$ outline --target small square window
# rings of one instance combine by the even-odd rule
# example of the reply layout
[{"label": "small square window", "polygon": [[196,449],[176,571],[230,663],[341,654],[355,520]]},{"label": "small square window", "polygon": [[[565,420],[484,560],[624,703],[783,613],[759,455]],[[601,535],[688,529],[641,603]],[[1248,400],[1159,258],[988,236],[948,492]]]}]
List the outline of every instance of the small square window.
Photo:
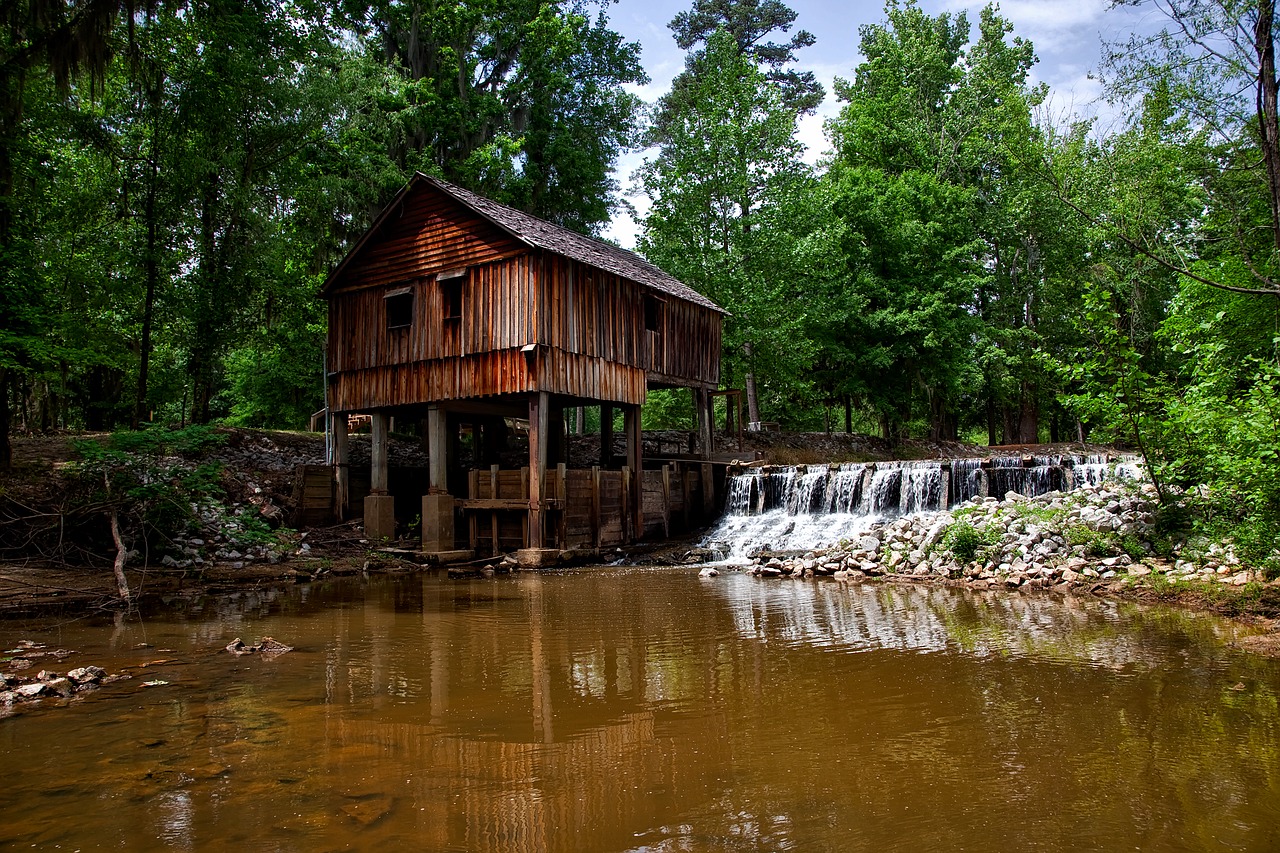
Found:
[{"label": "small square window", "polygon": [[645,331],[661,332],[663,323],[665,305],[664,301],[653,296],[645,295],[644,313]]},{"label": "small square window", "polygon": [[388,330],[412,327],[413,318],[414,302],[412,290],[406,289],[386,295],[384,299],[386,318],[386,325]]}]

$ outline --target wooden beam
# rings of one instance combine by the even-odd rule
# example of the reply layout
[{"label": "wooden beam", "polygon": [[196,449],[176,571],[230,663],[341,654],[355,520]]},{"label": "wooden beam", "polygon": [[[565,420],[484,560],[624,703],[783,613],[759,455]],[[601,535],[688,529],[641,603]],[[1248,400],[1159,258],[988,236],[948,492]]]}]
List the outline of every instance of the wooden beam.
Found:
[{"label": "wooden beam", "polygon": [[[500,498],[457,499],[456,504],[465,510],[483,510],[487,511],[502,510],[520,510],[532,508],[531,499]],[[541,509],[562,509],[565,503],[563,499],[555,497],[546,497],[541,500]]]},{"label": "wooden beam", "polygon": [[447,420],[445,412],[435,405],[428,409],[428,420],[429,493],[438,494],[448,493],[448,447]]},{"label": "wooden beam", "polygon": [[624,431],[626,436],[627,454],[627,463],[632,471],[631,493],[635,536],[638,539],[643,537],[644,529],[643,506],[643,467],[641,433],[641,424],[642,406],[625,406],[624,411]]},{"label": "wooden beam", "polygon": [[337,521],[346,521],[349,511],[349,474],[348,423],[347,412],[330,413],[333,442],[334,510]]},{"label": "wooden beam", "polygon": [[388,488],[388,419],[384,411],[374,411],[371,417],[372,438],[371,447],[371,494],[378,495],[386,495]]},{"label": "wooden beam", "polygon": [[693,389],[696,425],[698,436],[698,455],[705,459],[709,459],[714,454],[714,432],[713,427],[714,411],[713,406],[714,398],[704,389]]},{"label": "wooden beam", "polygon": [[532,549],[543,549],[543,508],[542,495],[546,468],[550,402],[548,392],[537,392],[529,396],[529,426],[528,430],[529,448],[528,504],[529,514],[528,547]]}]

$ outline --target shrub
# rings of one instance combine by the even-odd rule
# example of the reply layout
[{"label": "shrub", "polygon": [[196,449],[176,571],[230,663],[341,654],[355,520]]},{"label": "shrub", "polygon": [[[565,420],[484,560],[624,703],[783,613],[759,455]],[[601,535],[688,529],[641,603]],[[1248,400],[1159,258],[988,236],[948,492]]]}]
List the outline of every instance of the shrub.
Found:
[{"label": "shrub", "polygon": [[995,544],[999,541],[999,533],[990,527],[977,527],[966,521],[961,520],[953,523],[947,530],[942,539],[942,546],[951,553],[960,564],[972,563],[987,546]]}]

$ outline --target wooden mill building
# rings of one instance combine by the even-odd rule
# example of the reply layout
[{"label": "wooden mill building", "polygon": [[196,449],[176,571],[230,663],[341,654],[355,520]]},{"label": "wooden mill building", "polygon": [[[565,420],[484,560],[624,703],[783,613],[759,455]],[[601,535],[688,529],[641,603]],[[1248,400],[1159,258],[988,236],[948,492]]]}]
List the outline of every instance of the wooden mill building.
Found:
[{"label": "wooden mill building", "polygon": [[[387,432],[389,419],[422,424],[430,467],[421,488],[424,551],[451,552],[459,535],[491,550],[608,545],[644,534],[645,486],[658,474],[668,506],[683,499],[686,514],[695,491],[705,498],[712,486],[696,467],[644,472],[640,433],[641,411],[649,388],[690,388],[696,398],[701,452],[710,448],[710,393],[718,386],[723,309],[635,254],[507,207],[441,180],[417,173],[326,280],[322,293],[329,305],[328,378],[338,505],[347,501],[347,416],[358,412],[372,416],[370,492],[364,503],[366,531],[374,538],[393,535],[395,519],[387,487]],[[601,465],[574,472],[564,464],[564,411],[581,406],[601,407]],[[502,448],[527,429],[528,454],[519,468],[502,467]],[[612,458],[612,425],[616,408],[622,409],[627,451],[621,466]],[[464,473],[453,464],[462,441],[469,441],[471,465]]]}]

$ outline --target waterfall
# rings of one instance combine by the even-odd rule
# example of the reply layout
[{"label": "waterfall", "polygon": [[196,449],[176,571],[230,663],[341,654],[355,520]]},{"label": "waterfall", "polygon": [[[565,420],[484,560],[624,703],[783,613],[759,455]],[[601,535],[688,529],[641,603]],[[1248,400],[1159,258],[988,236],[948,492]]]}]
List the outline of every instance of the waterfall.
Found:
[{"label": "waterfall", "polygon": [[956,506],[979,495],[982,478],[981,466],[982,460],[977,458],[953,460],[951,464],[950,505]]},{"label": "waterfall", "polygon": [[707,546],[733,559],[748,558],[764,546],[780,552],[827,547],[864,535],[874,523],[893,517],[940,510],[987,494],[1001,499],[1010,490],[1031,497],[1076,486],[1095,486],[1112,479],[1140,479],[1145,475],[1141,463],[1131,461],[1111,462],[1102,456],[1035,456],[912,462],[848,463],[837,466],[792,466],[748,469],[728,480],[724,518],[706,540]]},{"label": "waterfall", "polygon": [[937,462],[912,463],[904,469],[901,485],[901,499],[899,511],[904,514],[938,510],[943,508],[942,504],[944,481],[941,463]]},{"label": "waterfall", "polygon": [[831,476],[825,491],[824,514],[852,514],[861,506],[863,495],[863,486],[868,466],[860,463],[847,463],[842,465]]}]

